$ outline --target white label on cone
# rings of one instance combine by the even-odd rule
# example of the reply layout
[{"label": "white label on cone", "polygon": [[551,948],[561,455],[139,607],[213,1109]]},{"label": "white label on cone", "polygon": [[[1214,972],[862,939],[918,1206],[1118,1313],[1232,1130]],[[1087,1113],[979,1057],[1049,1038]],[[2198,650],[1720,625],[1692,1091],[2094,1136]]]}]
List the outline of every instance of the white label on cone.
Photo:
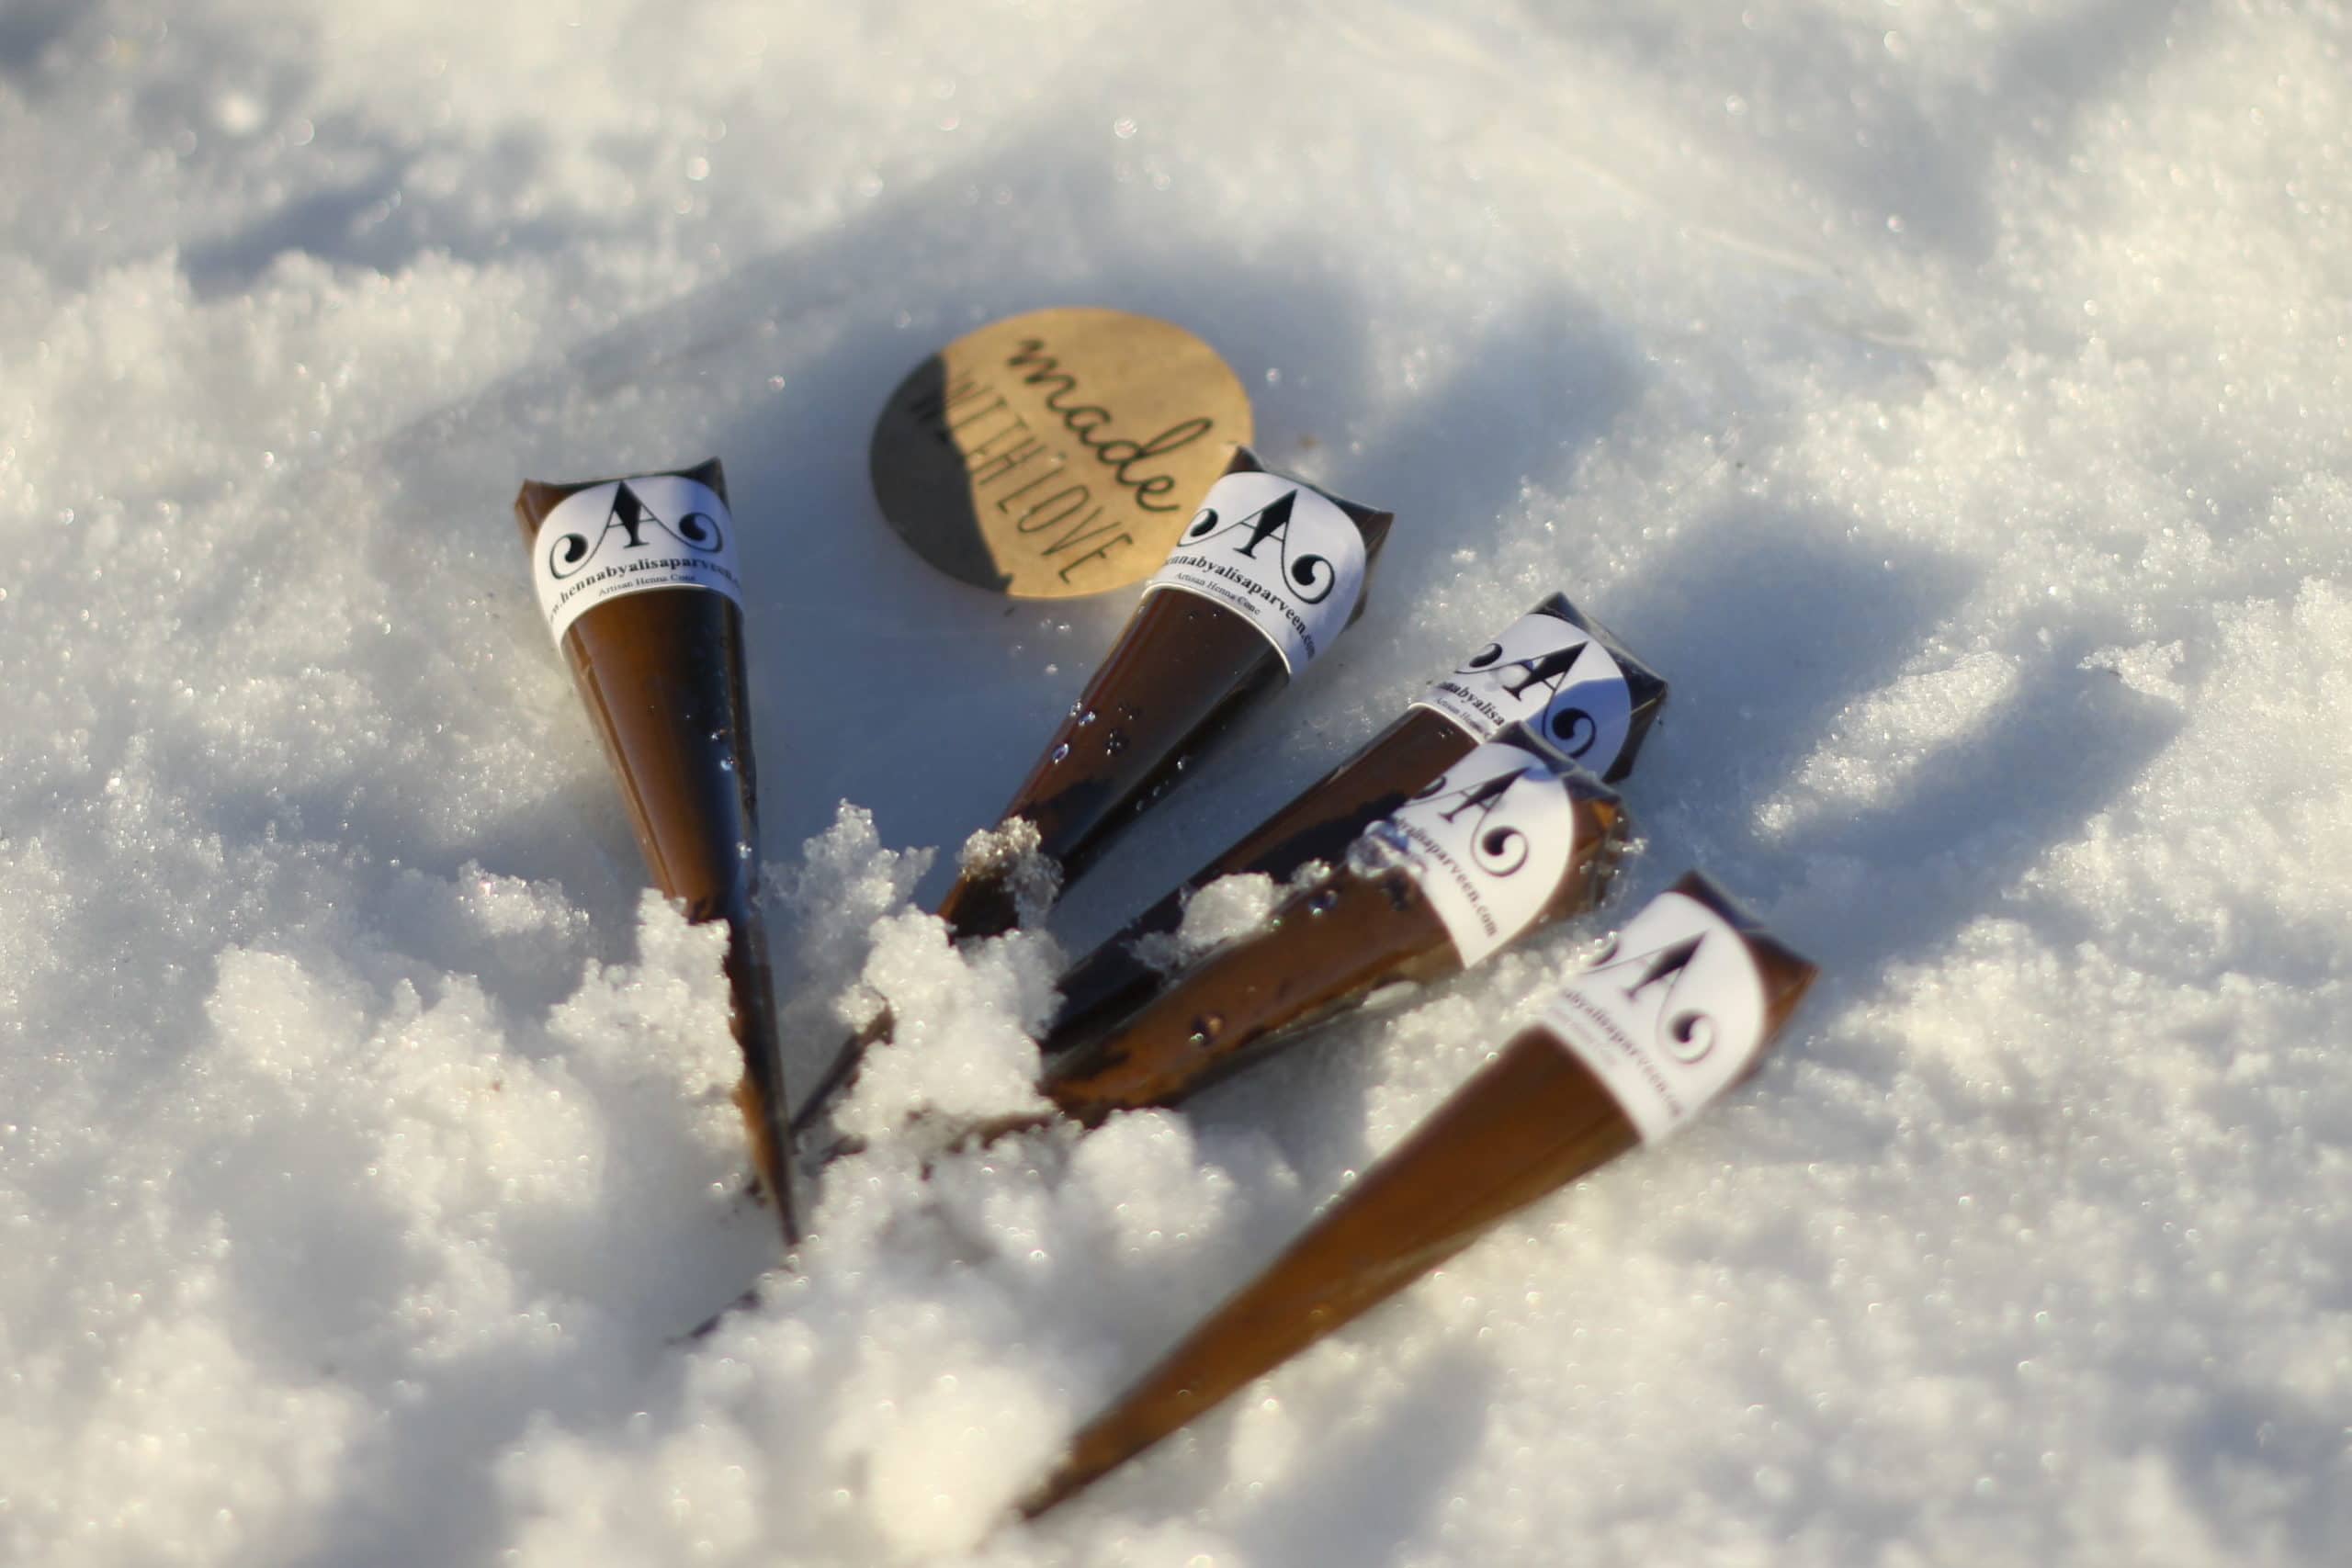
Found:
[{"label": "white label on cone", "polygon": [[1646,1142],[1655,1142],[1675,1130],[1736,1081],[1763,1044],[1767,1014],[1763,982],[1747,941],[1712,908],[1681,893],[1668,892],[1646,906],[1588,969],[1577,975],[1544,1010],[1539,1021],[1607,1087]]},{"label": "white label on cone", "polygon": [[1548,760],[1514,743],[1491,742],[1476,749],[1396,813],[1366,831],[1400,858],[1443,923],[1465,968],[1474,965],[1525,931],[1556,892],[1575,856],[1576,814],[1565,781]]},{"label": "white label on cone", "polygon": [[1348,624],[1363,591],[1367,558],[1362,534],[1345,512],[1325,496],[1299,481],[1263,472],[1230,473],[1214,485],[1163,567],[1148,581],[1145,593],[1170,587],[1209,599],[1241,615],[1272,643],[1293,676],[1329,647]]},{"label": "white label on cone", "polygon": [[1483,741],[1514,722],[1535,728],[1589,771],[1603,775],[1614,764],[1626,741],[1632,716],[1631,694],[1623,671],[1600,640],[1569,620],[1537,611],[1523,616],[1451,674],[1433,683],[1413,705],[1431,709]]},{"label": "white label on cone", "polygon": [[541,524],[533,545],[535,582],[551,632],[558,643],[580,614],[615,598],[652,589],[692,587],[715,591],[741,605],[730,515],[724,502],[710,488],[682,475],[654,475],[606,482],[572,493],[551,511]]}]

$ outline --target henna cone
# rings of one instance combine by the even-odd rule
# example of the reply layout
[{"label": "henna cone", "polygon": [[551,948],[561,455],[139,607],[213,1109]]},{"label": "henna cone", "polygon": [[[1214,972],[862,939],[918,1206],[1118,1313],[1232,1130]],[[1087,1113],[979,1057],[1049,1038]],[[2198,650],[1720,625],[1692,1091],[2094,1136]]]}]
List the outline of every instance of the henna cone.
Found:
[{"label": "henna cone", "polygon": [[[1338,500],[1296,480],[1269,472],[1247,448],[1238,450],[1160,572],[1154,576],[1118,639],[1000,817],[1035,824],[1041,852],[1067,879],[1081,874],[1104,846],[1177,782],[1180,773],[1250,706],[1282,686],[1363,613],[1371,564],[1385,543],[1393,515]],[[957,936],[995,934],[1017,923],[1012,890],[1001,870],[991,866],[966,874],[949,893],[940,911]]]},{"label": "henna cone", "polygon": [[1210,951],[1122,1022],[1090,1044],[1055,1058],[1041,1087],[1065,1114],[1091,1125],[1116,1110],[1176,1103],[1251,1062],[1282,1049],[1391,982],[1430,982],[1458,973],[1530,931],[1595,907],[1605,890],[1628,827],[1617,796],[1532,731],[1517,727],[1464,757],[1396,813],[1367,829],[1336,871],[1318,885],[1293,892],[1258,930]]},{"label": "henna cone", "polygon": [[1692,873],[1631,920],[1611,949],[1566,986],[1544,1013],[1341,1196],[1257,1278],[1240,1289],[1074,1438],[1055,1471],[1017,1506],[1034,1518],[1454,1256],[1512,1213],[1642,1143],[1662,1138],[1750,1070],[1814,979],[1814,966],[1755,927],[1707,879]]},{"label": "henna cone", "polygon": [[615,776],[654,884],[695,921],[723,920],[729,930],[726,962],[733,1032],[744,1055],[745,1076],[737,1092],[759,1173],[775,1205],[787,1245],[798,1235],[786,1164],[784,1089],[766,943],[756,896],[756,793],[739,595],[722,468],[716,458],[686,470],[574,484],[525,483],[514,504],[547,614]]}]

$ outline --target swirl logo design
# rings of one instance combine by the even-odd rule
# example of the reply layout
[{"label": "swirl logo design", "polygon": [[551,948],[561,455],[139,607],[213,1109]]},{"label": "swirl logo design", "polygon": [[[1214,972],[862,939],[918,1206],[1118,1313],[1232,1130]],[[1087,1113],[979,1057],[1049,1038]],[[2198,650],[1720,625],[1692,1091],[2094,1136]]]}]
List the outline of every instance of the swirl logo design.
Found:
[{"label": "swirl logo design", "polygon": [[666,519],[649,507],[628,481],[616,482],[602,525],[592,536],[584,532],[559,532],[548,542],[545,567],[553,581],[561,583],[585,570],[612,550],[626,558],[628,554],[650,549],[659,554],[681,549],[701,557],[720,558],[726,547],[725,532],[718,517],[707,510],[686,510]]},{"label": "swirl logo design", "polygon": [[1280,581],[1293,597],[1306,604],[1321,604],[1339,583],[1339,572],[1328,556],[1295,547],[1292,533],[1293,513],[1300,492],[1295,486],[1253,513],[1226,521],[1213,506],[1204,506],[1181,538],[1183,547],[1199,547],[1219,539],[1227,539],[1233,554],[1258,561],[1261,548],[1272,543]]}]

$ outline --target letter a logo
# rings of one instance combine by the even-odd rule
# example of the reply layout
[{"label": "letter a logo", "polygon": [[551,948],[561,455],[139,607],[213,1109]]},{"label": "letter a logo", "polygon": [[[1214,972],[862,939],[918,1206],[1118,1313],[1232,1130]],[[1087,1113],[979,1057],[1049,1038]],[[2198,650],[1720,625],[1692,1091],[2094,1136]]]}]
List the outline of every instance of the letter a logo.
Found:
[{"label": "letter a logo", "polygon": [[[673,523],[665,521],[646,503],[628,481],[615,483],[601,527],[593,539],[579,532],[561,532],[549,543],[547,569],[558,582],[570,578],[604,553],[616,536],[625,541],[616,547],[623,555],[669,542],[706,556],[718,554],[724,543],[724,535],[714,514],[701,510],[684,510]],[[647,529],[655,530],[655,536],[648,537]]]},{"label": "letter a logo", "polygon": [[1466,812],[1477,814],[1469,830],[1473,852],[1481,870],[1493,876],[1510,876],[1521,869],[1529,860],[1529,848],[1525,832],[1509,823],[1494,824],[1490,820],[1506,793],[1532,770],[1526,766],[1495,773],[1446,794],[1451,776],[1442,776],[1418,798],[1433,806],[1451,800],[1451,807],[1436,813],[1438,819],[1455,825]]},{"label": "letter a logo", "polygon": [[1624,936],[1621,936],[1594,965],[1590,977],[1609,976],[1611,986],[1623,997],[1626,1008],[1651,1018],[1656,1040],[1670,1055],[1686,1065],[1704,1057],[1716,1041],[1717,1025],[1703,1005],[1675,1010],[1676,996],[1709,935],[1702,931],[1631,955],[1624,953]]},{"label": "letter a logo", "polygon": [[1272,540],[1279,561],[1279,578],[1287,592],[1303,604],[1319,604],[1332,593],[1340,575],[1327,556],[1302,550],[1294,558],[1291,531],[1299,491],[1295,485],[1253,512],[1225,524],[1216,508],[1204,506],[1182,538],[1184,546],[1202,546],[1230,535],[1243,535],[1232,547],[1235,555],[1259,563],[1258,548]]}]

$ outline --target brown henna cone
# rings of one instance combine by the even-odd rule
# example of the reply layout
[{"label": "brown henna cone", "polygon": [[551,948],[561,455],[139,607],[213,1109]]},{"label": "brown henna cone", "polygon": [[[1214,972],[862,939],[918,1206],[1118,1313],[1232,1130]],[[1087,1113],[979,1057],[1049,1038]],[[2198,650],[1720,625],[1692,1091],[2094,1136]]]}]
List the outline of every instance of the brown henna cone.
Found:
[{"label": "brown henna cone", "polygon": [[1640,1144],[1664,1137],[1750,1071],[1815,977],[1815,966],[1758,929],[1704,877],[1692,872],[1630,920],[1612,946],[1563,987],[1543,1015],[1340,1198],[1257,1278],[1240,1289],[1074,1438],[1054,1472],[1017,1506],[1034,1518],[1453,1257],[1516,1212]]},{"label": "brown henna cone", "polygon": [[610,763],[654,884],[695,921],[726,921],[732,1027],[746,1066],[736,1098],[747,1122],[756,1168],[775,1203],[788,1246],[798,1237],[787,1168],[784,1089],[768,955],[756,895],[756,788],[732,530],[720,463],[715,458],[689,469],[574,484],[525,483],[514,502],[544,609]]},{"label": "brown henna cone", "polygon": [[1337,864],[1363,828],[1406,803],[1428,783],[1510,725],[1523,722],[1549,738],[1579,764],[1611,784],[1631,773],[1643,740],[1667,696],[1668,684],[1601,626],[1555,592],[1438,681],[1377,737],[1067,970],[1057,986],[1063,999],[1040,1045],[1051,1056],[1096,1040],[1169,983],[1169,975],[1145,955],[1155,941],[1177,931],[1190,896],[1223,875],[1261,874],[1284,884],[1312,860]]},{"label": "brown henna cone", "polygon": [[[1039,852],[1067,878],[1078,875],[1113,838],[1173,785],[1182,770],[1252,705],[1285,684],[1363,613],[1370,570],[1394,522],[1392,514],[1339,500],[1298,480],[1271,472],[1241,447],[1147,590],[1122,634],[1000,817],[1035,825]],[[940,908],[957,936],[995,934],[1017,923],[1016,901],[1004,867],[969,867]]]},{"label": "brown henna cone", "polygon": [[[1020,923],[1023,901],[1040,902],[1021,883],[1043,863],[1048,879],[1079,876],[1116,835],[1165,794],[1233,722],[1324,653],[1364,608],[1371,571],[1393,524],[1393,514],[1337,499],[1297,479],[1269,471],[1247,448],[1239,448],[1145,592],[1116,642],[1001,814],[996,842],[970,854],[939,911],[957,938],[999,934]],[[850,1078],[872,1032],[845,1043],[792,1122],[796,1134],[811,1128]],[[1004,840],[1035,834],[1030,854],[1007,853]]]},{"label": "brown henna cone", "polygon": [[1123,1108],[1173,1104],[1297,1039],[1391,982],[1424,983],[1458,974],[1528,931],[1598,905],[1629,829],[1617,796],[1535,731],[1517,726],[1457,761],[1407,805],[1363,831],[1337,872],[1288,896],[1259,929],[1207,953],[1110,1032],[1050,1063],[1041,1087],[1062,1112],[1089,1125]]}]

